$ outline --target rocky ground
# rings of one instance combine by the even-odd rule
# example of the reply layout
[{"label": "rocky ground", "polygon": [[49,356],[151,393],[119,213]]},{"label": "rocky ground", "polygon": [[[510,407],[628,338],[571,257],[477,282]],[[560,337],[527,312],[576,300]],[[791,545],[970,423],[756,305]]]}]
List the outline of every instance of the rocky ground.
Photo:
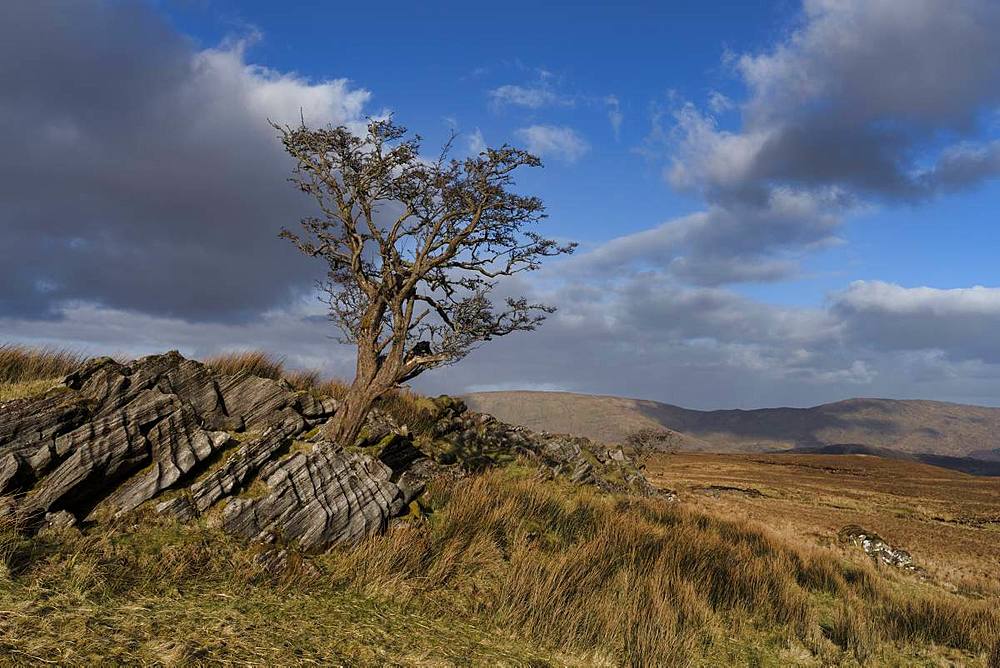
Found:
[{"label": "rocky ground", "polygon": [[30,530],[99,522],[146,505],[186,521],[202,516],[231,534],[257,541],[296,544],[300,549],[320,550],[382,532],[397,515],[420,511],[419,498],[427,482],[436,477],[461,477],[522,456],[537,463],[545,474],[612,491],[629,491],[644,495],[657,493],[625,453],[579,438],[534,433],[467,410],[463,402],[446,397],[436,398],[427,432],[416,434],[376,410],[356,444],[336,444],[325,439],[323,426],[337,412],[337,401],[293,388],[287,383],[246,374],[224,375],[172,351],[123,364],[107,357],[91,360],[40,397],[0,403],[0,493],[3,497],[2,513]]}]

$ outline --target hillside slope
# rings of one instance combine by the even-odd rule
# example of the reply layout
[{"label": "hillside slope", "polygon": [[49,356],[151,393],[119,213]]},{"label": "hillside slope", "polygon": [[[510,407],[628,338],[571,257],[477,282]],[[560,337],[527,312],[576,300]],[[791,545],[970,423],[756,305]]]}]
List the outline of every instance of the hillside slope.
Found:
[{"label": "hillside slope", "polygon": [[466,399],[471,408],[532,429],[568,433],[610,442],[621,441],[629,432],[642,427],[661,426],[680,432],[687,437],[681,448],[693,451],[742,452],[851,444],[911,454],[927,453],[955,457],[994,458],[1000,445],[1000,409],[920,400],[853,399],[807,408],[771,408],[767,409],[698,411],[647,400],[556,392],[507,391],[469,394]]}]

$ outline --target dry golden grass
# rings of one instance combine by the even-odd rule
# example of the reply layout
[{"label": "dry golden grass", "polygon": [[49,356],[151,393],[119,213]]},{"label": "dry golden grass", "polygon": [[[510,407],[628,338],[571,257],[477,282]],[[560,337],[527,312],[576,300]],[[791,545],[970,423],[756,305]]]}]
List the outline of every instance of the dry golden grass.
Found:
[{"label": "dry golden grass", "polygon": [[85,362],[86,357],[64,349],[30,347],[10,344],[0,344],[0,384],[14,384],[59,378],[68,374]]},{"label": "dry golden grass", "polygon": [[455,617],[441,621],[416,609],[405,609],[390,600],[381,601],[347,592],[295,553],[279,573],[268,572],[257,558],[260,548],[248,547],[204,526],[185,526],[151,516],[133,515],[82,535],[74,529],[29,540],[9,531],[0,534],[0,549],[6,569],[0,577],[0,654],[3,665],[248,665],[447,665],[468,660],[480,665],[537,665],[541,658],[556,658],[560,664],[574,665],[572,659],[543,654],[500,633],[487,632]]},{"label": "dry golden grass", "polygon": [[431,515],[399,523],[386,535],[323,555],[307,556],[294,552],[281,572],[268,572],[257,558],[262,547],[247,546],[203,525],[181,525],[141,512],[80,533],[73,529],[29,539],[9,530],[0,533],[0,652],[28,663],[41,660],[72,665],[163,662],[172,665],[239,663],[297,665],[328,662],[356,665],[857,665],[906,665],[927,659],[985,666],[1000,628],[992,602],[970,600],[845,559],[826,549],[797,547],[746,522],[724,520],[657,500],[602,495],[592,490],[537,480],[534,469],[522,465],[450,485],[434,484],[425,499]]},{"label": "dry golden grass", "polygon": [[284,380],[297,390],[309,390],[315,388],[321,384],[321,375],[318,370],[302,369],[286,371],[283,374]]},{"label": "dry golden grass", "polygon": [[42,395],[51,388],[58,382],[57,378],[46,379],[30,381],[26,381],[18,383],[0,383],[0,403],[13,400],[31,398]]},{"label": "dry golden grass", "polygon": [[493,472],[452,489],[434,488],[430,499],[444,506],[427,527],[405,526],[335,556],[343,584],[359,592],[436,603],[436,610],[477,614],[499,628],[513,628],[534,641],[572,653],[593,651],[615,664],[656,665],[727,661],[742,665],[802,648],[820,662],[915,655],[934,643],[952,648],[970,662],[982,663],[1000,629],[1000,619],[989,604],[969,600],[875,571],[866,562],[853,563],[828,550],[794,547],[774,535],[743,522],[726,521],[657,500],[617,498]]},{"label": "dry golden grass", "polygon": [[[807,545],[834,545],[840,528],[854,523],[882,535],[890,544],[910,551],[916,562],[941,586],[982,596],[1000,597],[1000,552],[996,548],[1000,535],[1000,478],[976,476],[913,462],[860,455],[743,455],[686,453],[651,457],[646,474],[659,486],[676,489],[685,501],[721,515],[748,519],[765,525],[790,541]],[[730,490],[712,490],[711,486],[723,486]]]},{"label": "dry golden grass", "polygon": [[226,353],[210,357],[204,360],[204,364],[216,372],[225,375],[234,375],[241,372],[260,377],[276,380],[281,379],[284,373],[284,360],[262,351],[246,350]]},{"label": "dry golden grass", "polygon": [[70,351],[61,349],[31,347],[8,344],[0,344],[0,402],[33,397],[42,394],[56,384],[60,379],[80,366],[87,358]]}]

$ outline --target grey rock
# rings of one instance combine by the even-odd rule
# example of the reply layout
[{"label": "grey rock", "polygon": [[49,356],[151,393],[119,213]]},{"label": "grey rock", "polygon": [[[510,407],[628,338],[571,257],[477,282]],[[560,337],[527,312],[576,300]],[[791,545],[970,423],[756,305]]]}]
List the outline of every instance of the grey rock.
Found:
[{"label": "grey rock", "polygon": [[204,513],[221,500],[242,490],[262,468],[281,454],[287,447],[291,439],[307,428],[304,421],[295,411],[287,410],[280,414],[280,418],[266,428],[261,436],[243,442],[230,458],[186,489],[184,494],[162,502],[156,506],[156,511],[171,514],[182,520],[190,520]]},{"label": "grey rock", "polygon": [[915,564],[911,555],[907,551],[891,545],[877,534],[857,525],[849,525],[844,527],[838,532],[838,536],[841,541],[855,544],[863,550],[876,564],[881,563],[912,571],[920,571],[919,567]]},{"label": "grey rock", "polygon": [[376,408],[371,410],[368,416],[355,444],[356,447],[369,447],[378,444],[391,435],[403,435],[408,434],[390,415]]},{"label": "grey rock", "polygon": [[327,418],[335,414],[338,408],[338,402],[332,398],[318,398],[307,392],[298,394],[296,407],[303,417],[311,420]]},{"label": "grey rock", "polygon": [[402,492],[390,479],[391,471],[387,466],[367,455],[355,452],[334,451],[332,447],[319,447],[309,455],[298,453],[287,459],[263,480],[268,490],[264,496],[256,499],[235,498],[224,508],[222,526],[225,531],[251,539],[267,541],[276,540],[293,541],[305,550],[320,549],[336,544],[356,542],[373,533],[384,531],[390,518],[399,512],[404,505]]},{"label": "grey rock", "polygon": [[6,494],[17,490],[17,489],[26,485],[31,476],[31,468],[19,454],[13,452],[9,452],[0,459],[0,494]]},{"label": "grey rock", "polygon": [[67,511],[60,511],[52,513],[47,513],[44,518],[44,529],[57,530],[74,527],[77,523],[76,517]]},{"label": "grey rock", "polygon": [[0,493],[7,493],[15,490],[32,479],[31,469],[26,460],[42,446],[53,446],[56,438],[73,430],[86,422],[92,415],[83,398],[77,396],[73,393],[56,390],[48,393],[44,397],[7,402],[0,406]]},{"label": "grey rock", "polygon": [[53,445],[43,445],[30,460],[31,467],[37,474],[48,474],[27,493],[22,504],[22,511],[29,517],[48,511],[82,506],[91,508],[108,493],[112,491],[115,484],[150,461],[150,446],[146,436],[159,421],[182,409],[183,404],[176,397],[147,389],[125,408],[89,422],[69,433],[57,438]]},{"label": "grey rock", "polygon": [[241,373],[234,375],[220,378],[218,386],[227,413],[232,416],[237,416],[242,420],[244,428],[248,430],[260,429],[273,419],[275,414],[296,404],[296,395],[287,384],[274,380],[252,376],[246,373]]},{"label": "grey rock", "polygon": [[108,499],[108,503],[120,513],[132,510],[161,493],[172,488],[180,479],[232,440],[228,432],[220,431],[190,430],[190,424],[184,424],[183,415],[175,415],[159,423],[148,437],[152,448],[153,462],[149,470],[134,477],[118,488]]}]

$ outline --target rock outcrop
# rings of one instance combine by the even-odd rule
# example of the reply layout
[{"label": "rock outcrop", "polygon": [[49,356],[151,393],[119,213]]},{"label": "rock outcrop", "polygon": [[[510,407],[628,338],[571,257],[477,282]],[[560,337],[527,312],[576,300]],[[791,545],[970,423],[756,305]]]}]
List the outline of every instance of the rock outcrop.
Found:
[{"label": "rock outcrop", "polygon": [[859,547],[877,564],[881,563],[911,571],[920,571],[919,567],[915,564],[909,552],[900,548],[892,546],[876,533],[863,528],[857,525],[849,525],[842,528],[838,533],[838,538],[843,542],[854,544]]},{"label": "rock outcrop", "polygon": [[42,397],[0,404],[0,514],[17,516],[24,526],[35,529],[93,522],[145,506],[185,521],[204,516],[230,533],[253,540],[295,544],[310,551],[357,540],[384,529],[436,477],[456,478],[523,457],[537,463],[541,471],[612,491],[656,493],[625,454],[578,438],[533,433],[466,410],[464,403],[445,397],[435,400],[431,429],[415,436],[383,412],[373,411],[362,439],[347,447],[322,439],[320,426],[337,412],[337,401],[294,390],[287,383],[245,374],[222,375],[173,351],[123,364],[107,357],[91,360]]}]

